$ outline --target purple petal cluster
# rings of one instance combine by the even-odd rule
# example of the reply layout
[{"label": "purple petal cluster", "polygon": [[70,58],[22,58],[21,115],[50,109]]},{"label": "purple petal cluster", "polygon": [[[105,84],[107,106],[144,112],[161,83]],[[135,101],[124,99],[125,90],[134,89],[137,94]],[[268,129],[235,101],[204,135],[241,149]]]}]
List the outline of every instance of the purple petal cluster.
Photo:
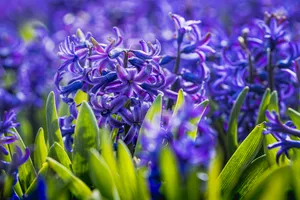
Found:
[{"label": "purple petal cluster", "polygon": [[[176,99],[178,90],[182,88],[195,102],[199,102],[205,99],[205,94],[204,83],[207,78],[209,70],[205,64],[205,56],[204,51],[214,51],[207,44],[209,40],[209,34],[202,39],[197,22],[191,21],[186,21],[179,15],[171,14],[172,18],[175,22],[177,29],[185,30],[182,36],[189,41],[182,40],[178,45],[179,52],[173,72],[162,66],[165,63],[172,60],[169,56],[164,56],[160,55],[162,47],[158,39],[153,43],[140,40],[138,44],[133,45],[128,48],[124,47],[123,38],[119,29],[114,26],[115,38],[109,37],[106,43],[100,43],[89,33],[85,34],[79,29],[76,35],[68,36],[59,46],[59,50],[58,55],[61,60],[61,64],[55,77],[55,82],[63,101],[69,105],[70,115],[61,118],[60,123],[63,136],[66,137],[65,142],[70,147],[72,143],[72,136],[75,127],[72,121],[77,118],[77,106],[75,100],[76,93],[80,90],[88,94],[88,101],[94,111],[100,127],[104,126],[111,130],[116,129],[118,133],[116,137],[123,139],[127,144],[131,143],[135,144],[142,122],[147,111],[151,104],[159,93],[164,93],[168,101],[167,107],[172,105],[172,101]],[[200,65],[198,69],[200,73],[196,75],[187,69],[182,69],[180,73],[177,68],[179,65],[181,53],[190,54],[203,55],[203,59],[197,58]],[[194,45],[193,49],[189,51],[180,48],[181,42],[186,45]]]},{"label": "purple petal cluster", "polygon": [[[203,107],[193,104],[193,100],[189,99],[178,111],[178,113],[166,119],[162,118],[161,127],[146,126],[145,130],[141,134],[141,140],[142,150],[137,156],[140,160],[140,165],[144,166],[148,166],[150,170],[148,179],[150,184],[151,193],[159,196],[159,189],[161,184],[159,170],[159,158],[161,149],[167,145],[174,151],[177,160],[180,173],[183,177],[187,176],[189,171],[194,168],[207,168],[214,153],[214,148],[216,140],[216,132],[208,126],[205,120],[201,120],[198,125],[191,122],[203,112]],[[198,131],[195,139],[189,133],[195,129]]]},{"label": "purple petal cluster", "polygon": [[300,148],[300,142],[296,139],[294,138],[299,138],[300,136],[300,130],[297,129],[291,121],[287,121],[286,123],[283,123],[280,119],[279,115],[274,111],[271,112],[267,111],[266,115],[269,121],[265,123],[266,127],[264,134],[271,134],[276,138],[277,142],[269,145],[268,148],[271,149],[279,147],[280,148],[277,153],[276,155],[276,159],[277,163],[279,163],[279,159],[282,154],[285,154],[289,159],[289,156],[288,151],[293,148]]},{"label": "purple petal cluster", "polygon": [[[289,74],[284,72],[289,72],[293,71],[293,61],[299,56],[299,52],[297,43],[291,40],[291,32],[287,25],[288,24],[286,16],[275,13],[271,14],[266,11],[264,20],[255,20],[246,27],[242,29],[241,34],[234,41],[230,41],[224,44],[221,55],[220,64],[213,63],[212,76],[208,86],[211,96],[218,104],[219,108],[215,115],[217,117],[222,116],[227,118],[233,103],[240,91],[247,85],[250,89],[249,93],[242,108],[242,113],[239,119],[240,132],[244,132],[248,133],[254,127],[257,115],[258,107],[262,98],[264,91],[269,88],[278,92],[280,104],[283,111],[288,107],[296,108],[298,103],[293,96],[297,95],[295,88],[295,82],[288,78]],[[247,135],[240,135],[241,140]]]}]

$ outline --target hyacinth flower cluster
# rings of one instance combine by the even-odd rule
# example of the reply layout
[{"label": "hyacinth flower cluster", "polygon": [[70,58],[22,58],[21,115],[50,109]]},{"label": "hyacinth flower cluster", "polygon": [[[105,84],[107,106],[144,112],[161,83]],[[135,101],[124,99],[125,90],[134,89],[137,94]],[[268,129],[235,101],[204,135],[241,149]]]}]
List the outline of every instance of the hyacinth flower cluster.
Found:
[{"label": "hyacinth flower cluster", "polygon": [[[165,65],[169,63],[173,60],[175,60],[174,67],[170,70],[172,71],[167,73],[166,77],[167,83],[171,84],[170,90],[165,91],[165,95],[169,96],[171,99],[168,103],[167,108],[170,109],[173,104],[172,99],[175,99],[170,96],[176,94],[182,87],[184,92],[190,95],[193,100],[198,103],[202,101],[206,98],[205,95],[204,82],[208,79],[209,75],[209,70],[205,62],[206,60],[206,54],[211,54],[215,53],[214,49],[208,45],[212,34],[208,33],[203,36],[199,28],[201,21],[197,20],[186,20],[181,16],[173,13],[169,13],[169,14],[175,25],[176,31],[174,37],[176,40],[176,51],[175,55],[167,55],[163,57],[160,64]],[[188,65],[192,65],[194,68],[188,67],[182,67],[181,63],[183,60],[187,61]],[[171,68],[167,66],[166,68]],[[197,63],[193,64],[190,63]]]},{"label": "hyacinth flower cluster", "polygon": [[35,35],[33,39],[27,42],[20,38],[14,30],[8,26],[4,26],[1,28],[0,43],[0,52],[1,56],[0,67],[0,111],[2,112],[8,109],[17,109],[22,106],[26,106],[41,107],[43,104],[43,97],[50,89],[46,87],[51,81],[54,73],[53,69],[54,61],[57,58],[53,52],[54,45],[52,40],[47,35],[45,29],[37,25],[34,28]]},{"label": "hyacinth flower cluster", "polygon": [[[7,176],[11,177],[13,181],[13,185],[17,184],[18,178],[18,168],[27,161],[30,155],[29,149],[27,148],[26,147],[24,154],[22,151],[20,147],[19,146],[15,146],[15,152],[11,153],[11,146],[9,151],[8,146],[9,145],[10,145],[19,139],[15,132],[11,129],[13,129],[20,125],[16,121],[16,114],[12,111],[7,111],[9,112],[5,112],[3,117],[0,122],[0,154],[1,158],[0,160],[1,178],[0,182],[1,188],[2,190]],[[12,156],[11,157],[11,161],[7,159],[8,155]]]},{"label": "hyacinth flower cluster", "polygon": [[[186,102],[182,106],[177,112],[168,117],[168,120],[161,118],[161,126],[151,126],[146,124],[145,128],[141,133],[141,151],[136,155],[139,159],[138,165],[143,166],[147,166],[149,169],[149,174],[148,176],[151,193],[155,199],[162,198],[162,195],[160,191],[161,183],[161,176],[159,168],[159,159],[162,148],[169,146],[175,154],[176,159],[178,162],[178,166],[180,174],[183,178],[184,181],[193,168],[202,169],[207,169],[211,159],[214,154],[214,150],[216,139],[216,133],[212,130],[208,129],[204,130],[200,128],[202,123],[206,121],[197,121],[197,123],[193,123],[193,121],[201,116],[204,112],[205,106],[193,103],[192,98],[186,98]],[[195,136],[192,132],[196,131]],[[167,124],[163,122],[167,120]]]},{"label": "hyacinth flower cluster", "polygon": [[[118,28],[113,28],[116,34],[116,38],[108,38],[108,43],[104,44],[98,42],[92,37],[91,33],[84,34],[80,29],[75,36],[67,37],[60,45],[58,54],[62,61],[55,78],[55,82],[63,101],[69,105],[70,115],[61,118],[60,125],[62,133],[65,138],[66,147],[71,151],[72,138],[75,128],[73,121],[78,116],[77,105],[74,99],[79,90],[87,93],[89,102],[97,118],[99,127],[106,127],[117,132],[116,139],[123,139],[127,144],[131,143],[135,144],[141,124],[148,109],[158,94],[163,93],[166,98],[167,103],[166,107],[170,110],[177,95],[178,90],[182,88],[186,93],[190,95],[194,102],[198,102],[204,99],[204,82],[207,76],[207,68],[205,65],[205,52],[209,51],[213,53],[213,49],[206,44],[209,42],[210,35],[208,33],[205,37],[201,37],[197,21],[186,21],[178,15],[170,14],[176,25],[177,31],[175,36],[178,46],[178,53],[176,58],[169,56],[164,56],[160,55],[161,49],[162,48],[158,40],[152,43],[141,40],[138,47],[132,46],[128,48],[123,47],[123,39]],[[182,53],[187,54],[195,53],[198,57],[199,63],[199,69],[203,73],[196,76],[191,72],[183,69],[179,73],[180,59]],[[162,66],[175,59],[176,60],[173,72]],[[188,42],[184,42],[187,37]],[[184,45],[182,49],[180,45]]]},{"label": "hyacinth flower cluster", "polygon": [[[213,76],[209,86],[209,90],[212,97],[219,105],[219,110],[215,116],[220,116],[220,110],[222,115],[228,116],[232,104],[241,90],[247,85],[250,89],[246,101],[242,108],[242,114],[239,121],[240,132],[248,132],[254,127],[257,114],[257,109],[266,88],[277,91],[279,95],[280,105],[284,111],[287,107],[295,108],[298,104],[297,100],[290,98],[298,93],[295,90],[295,84],[291,79],[287,78],[288,74],[286,71],[292,70],[292,63],[299,55],[298,44],[290,40],[291,34],[287,26],[287,21],[286,17],[275,13],[271,14],[265,12],[265,20],[256,20],[247,27],[242,30],[242,34],[237,38],[237,42],[230,42],[225,45],[222,51],[221,61],[221,65],[214,65]],[[247,135],[240,135],[241,140]]]}]

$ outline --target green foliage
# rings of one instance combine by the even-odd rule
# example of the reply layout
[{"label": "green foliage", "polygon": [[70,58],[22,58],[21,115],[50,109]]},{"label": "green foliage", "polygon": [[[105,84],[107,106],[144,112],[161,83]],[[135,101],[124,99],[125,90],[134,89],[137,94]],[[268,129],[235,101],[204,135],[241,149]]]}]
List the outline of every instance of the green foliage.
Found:
[{"label": "green foliage", "polygon": [[149,109],[145,117],[140,130],[135,150],[134,155],[136,155],[136,153],[140,152],[141,148],[140,138],[143,136],[140,136],[148,130],[144,128],[147,126],[152,126],[154,127],[159,125],[161,120],[162,108],[162,96],[160,95],[158,95],[152,105]]},{"label": "green foliage", "polygon": [[262,133],[263,129],[263,125],[261,124],[257,125],[254,129],[240,145],[229,160],[221,172],[218,178],[221,183],[221,192],[226,195],[229,194],[234,187],[237,183],[238,179],[242,173],[243,173],[246,168],[252,161],[260,149],[261,147],[263,137]]},{"label": "green foliage", "polygon": [[291,108],[288,109],[288,114],[290,118],[293,122],[298,130],[299,128],[300,130],[300,113],[295,110]]},{"label": "green foliage", "polygon": [[123,142],[124,141],[118,141],[118,148],[117,152],[118,160],[117,164],[118,166],[118,170],[120,178],[121,186],[124,190],[126,200],[127,199],[134,199],[138,198],[137,194],[137,182],[136,173],[132,159],[131,155],[127,147]]},{"label": "green foliage", "polygon": [[[76,100],[80,107],[75,130],[72,157],[65,151],[58,123],[54,94],[50,93],[46,104],[47,122],[47,135],[41,127],[36,135],[32,157],[34,162],[30,159],[19,168],[19,180],[14,187],[16,193],[20,198],[24,194],[29,194],[34,191],[37,185],[38,177],[43,177],[48,187],[47,192],[48,199],[89,199],[93,200],[108,199],[151,199],[147,177],[150,169],[138,165],[139,159],[131,154],[127,146],[121,141],[117,141],[116,150],[113,149],[114,134],[103,128],[99,130],[96,119],[91,108],[85,101],[88,97],[86,93],[81,92],[76,95]],[[227,163],[223,163],[225,159],[219,148],[208,170],[208,182],[200,181],[199,176],[200,168],[193,168],[183,176],[174,152],[167,146],[161,150],[159,160],[159,172],[161,176],[162,185],[160,191],[166,199],[182,199],[193,200],[206,198],[210,200],[229,199],[286,199],[291,193],[296,199],[300,199],[299,187],[300,183],[300,160],[298,152],[289,162],[285,156],[278,166],[275,158],[278,149],[272,150],[267,150],[266,146],[277,141],[271,134],[267,135],[262,134],[264,127],[263,123],[266,119],[265,114],[266,110],[279,112],[277,91],[271,93],[269,89],[266,90],[261,102],[256,123],[258,124],[241,144],[237,144],[237,122],[241,107],[249,90],[247,86],[238,97],[231,112],[228,133],[228,144],[230,148],[231,156]],[[162,112],[162,98],[160,94],[150,108],[141,127],[141,133],[146,132],[145,125],[156,126],[160,123]],[[173,113],[174,118],[185,103],[184,92],[180,89]],[[18,133],[14,130],[19,137],[18,141],[8,146],[10,155],[3,158],[9,162],[13,153],[17,144],[24,151],[25,145]],[[288,109],[288,114],[298,129],[300,128],[300,113],[292,109]],[[195,126],[200,121],[209,101],[205,101],[198,105],[203,107],[203,112],[199,113],[198,117],[191,120],[191,124]],[[9,175],[4,188],[4,197],[10,197],[12,184]],[[139,134],[135,154],[140,151],[141,147]],[[195,138],[196,129],[187,134]],[[67,111],[61,108],[61,114]]]},{"label": "green foliage", "polygon": [[[28,188],[33,180],[34,180],[36,176],[36,172],[32,161],[30,157],[24,164],[19,167],[19,181],[23,192],[25,192]],[[10,153],[12,156],[13,152],[16,152],[16,146],[19,146],[24,153],[26,146],[25,145],[21,137],[15,128],[13,131],[15,132],[19,139],[13,143],[12,143],[8,145],[9,147]]]},{"label": "green foliage", "polygon": [[178,166],[179,166],[173,153],[170,148],[166,147],[162,149],[160,159],[160,165],[162,177],[163,185],[163,193],[165,194],[166,198],[170,200],[174,200],[178,199],[179,200],[183,198],[182,193],[182,188],[180,183],[180,179]]},{"label": "green foliage", "polygon": [[33,154],[34,156],[34,164],[36,169],[39,170],[40,170],[43,164],[46,160],[46,158],[48,154],[48,150],[46,145],[44,136],[44,132],[43,128],[40,128],[36,136],[35,142],[35,146]]},{"label": "green foliage", "polygon": [[255,187],[256,183],[260,178],[265,171],[269,168],[269,165],[268,160],[267,160],[265,155],[262,156],[254,160],[246,169],[241,176],[236,187],[235,188],[234,193],[235,197],[238,197],[239,199],[243,199],[247,193],[248,193],[251,188]]},{"label": "green foliage", "polygon": [[89,170],[91,179],[93,183],[100,192],[102,196],[108,199],[120,199],[115,183],[113,176],[108,166],[102,156],[94,149],[92,149],[89,161],[90,168]]},{"label": "green foliage", "polygon": [[48,147],[52,146],[55,143],[53,142],[57,142],[64,148],[63,140],[62,137],[58,122],[58,115],[57,115],[55,99],[54,94],[52,91],[47,98],[46,107],[46,113],[47,131],[47,137],[46,139]]},{"label": "green foliage", "polygon": [[271,96],[271,93],[269,88],[267,88],[263,96],[261,103],[259,107],[258,116],[256,121],[256,125],[261,123],[265,121],[266,120],[265,113],[269,105],[270,100]]},{"label": "green foliage", "polygon": [[53,159],[48,157],[47,160],[51,169],[55,171],[58,176],[66,183],[70,183],[68,184],[68,188],[73,195],[79,199],[84,199],[91,195],[92,193],[90,189],[84,182],[74,175],[73,175],[71,171],[69,170],[64,166]]},{"label": "green foliage", "polygon": [[230,156],[234,153],[238,146],[238,134],[237,129],[238,131],[238,116],[239,116],[242,105],[245,100],[247,94],[249,90],[249,87],[245,87],[241,92],[237,98],[236,102],[235,102],[231,111],[231,112],[228,125],[227,138],[227,143],[228,155]]},{"label": "green foliage", "polygon": [[79,112],[75,130],[74,137],[73,151],[72,168],[75,175],[79,177],[83,180],[89,183],[88,166],[88,161],[89,153],[91,148],[99,149],[99,131],[96,119],[91,108],[90,107],[87,102],[83,102]]},{"label": "green foliage", "polygon": [[71,161],[68,156],[68,155],[60,145],[56,142],[50,147],[48,157],[50,157],[54,159],[64,166],[69,170],[71,170],[71,165],[72,165]]}]

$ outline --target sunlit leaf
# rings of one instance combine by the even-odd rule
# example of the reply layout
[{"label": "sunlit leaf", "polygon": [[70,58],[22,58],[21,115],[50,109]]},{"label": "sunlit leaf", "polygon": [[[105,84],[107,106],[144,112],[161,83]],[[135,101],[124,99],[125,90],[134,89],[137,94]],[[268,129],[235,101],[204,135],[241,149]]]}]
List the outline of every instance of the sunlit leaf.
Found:
[{"label": "sunlit leaf", "polygon": [[88,166],[89,153],[91,148],[99,149],[100,142],[99,131],[96,119],[91,108],[90,107],[87,102],[83,102],[80,109],[75,129],[74,137],[72,167],[74,174],[84,181],[84,182],[89,183]]},{"label": "sunlit leaf", "polygon": [[243,173],[236,187],[234,192],[235,197],[237,197],[240,199],[244,198],[244,196],[248,193],[250,189],[254,187],[256,183],[264,172],[269,168],[269,165],[268,160],[267,160],[265,155],[262,156],[254,160],[246,169]]},{"label": "sunlit leaf", "polygon": [[90,165],[89,171],[91,179],[95,187],[98,188],[102,196],[108,199],[119,199],[119,197],[117,189],[111,172],[108,166],[105,161],[95,149],[91,149],[91,154],[89,160],[89,167]]},{"label": "sunlit leaf", "polygon": [[299,128],[300,130],[300,113],[295,110],[291,108],[288,109],[288,114],[290,118],[293,122],[298,130]]},{"label": "sunlit leaf", "polygon": [[61,146],[56,142],[50,147],[48,157],[50,157],[54,159],[64,166],[69,170],[71,170],[71,164],[72,164],[67,154]]},{"label": "sunlit leaf", "polygon": [[44,135],[44,130],[41,128],[40,127],[36,136],[35,143],[35,148],[33,153],[34,157],[34,163],[37,170],[40,170],[43,164],[46,160],[46,158],[48,154],[47,146],[46,145]]},{"label": "sunlit leaf", "polygon": [[126,194],[126,199],[131,199],[138,198],[137,193],[136,173],[135,170],[131,155],[127,147],[124,143],[123,141],[119,140],[118,143],[118,148],[117,152],[118,158],[118,169],[120,177],[120,180],[123,187],[121,187],[125,190]]},{"label": "sunlit leaf", "polygon": [[285,197],[287,191],[290,187],[291,173],[292,175],[291,167],[287,165],[280,167],[275,167],[269,170],[267,170],[261,175],[259,179],[254,186],[248,193],[245,197],[244,199],[252,200],[253,199],[269,200],[280,199],[286,199],[286,195]]},{"label": "sunlit leaf", "polygon": [[237,133],[238,127],[238,119],[242,105],[246,97],[249,90],[249,87],[245,87],[238,96],[235,103],[234,103],[229,119],[227,135],[227,142],[228,142],[227,146],[229,155],[231,155],[234,153],[238,146],[238,131]]},{"label": "sunlit leaf", "polygon": [[47,160],[51,169],[55,171],[60,178],[65,182],[69,182],[68,188],[73,195],[79,199],[84,199],[91,195],[93,193],[92,192],[86,184],[81,180],[72,174],[72,172],[62,165],[53,159],[48,157]]},{"label": "sunlit leaf", "polygon": [[265,92],[259,107],[258,116],[256,122],[256,124],[259,124],[265,121],[266,120],[265,115],[267,109],[270,101],[271,95],[270,95],[271,93],[269,88],[268,87],[265,91]]},{"label": "sunlit leaf", "polygon": [[173,115],[174,116],[176,116],[177,113],[180,108],[184,105],[185,101],[183,91],[181,88],[178,93],[177,100],[174,108]]},{"label": "sunlit leaf", "polygon": [[199,104],[196,109],[199,107],[202,107],[202,111],[198,113],[198,116],[190,120],[191,124],[194,125],[195,129],[190,131],[189,130],[187,134],[191,136],[191,137],[195,139],[197,135],[197,130],[198,124],[202,117],[208,105],[209,101],[210,100],[205,100]]},{"label": "sunlit leaf", "polygon": [[47,137],[46,139],[48,147],[52,146],[55,143],[53,142],[57,142],[64,148],[63,140],[62,137],[58,121],[58,117],[57,115],[55,99],[54,94],[52,91],[47,98],[46,107],[46,113],[47,131]]},{"label": "sunlit leaf", "polygon": [[88,101],[88,94],[82,91],[83,90],[78,90],[75,96],[74,100],[76,104],[77,105],[83,103],[84,101]]},{"label": "sunlit leaf", "polygon": [[138,197],[140,197],[140,199],[147,200],[151,200],[150,193],[147,181],[147,169],[143,168],[141,168],[137,170],[137,179],[138,193]]},{"label": "sunlit leaf", "polygon": [[220,181],[218,178],[219,175],[222,169],[223,155],[223,153],[217,147],[216,155],[212,161],[209,168],[208,177],[207,195],[207,199],[210,200],[219,200],[221,197],[221,188]]},{"label": "sunlit leaf", "polygon": [[258,152],[260,150],[263,138],[263,134],[262,133],[263,129],[263,125],[261,124],[256,126],[253,130],[239,146],[227,163],[221,172],[218,178],[221,183],[221,188],[222,194],[228,194],[234,187],[235,186],[238,179],[243,172],[252,161]]},{"label": "sunlit leaf", "polygon": [[170,200],[174,200],[178,199],[179,200],[183,198],[182,193],[182,187],[180,183],[180,176],[178,166],[179,166],[175,157],[173,153],[170,148],[164,147],[161,152],[160,161],[161,177],[163,184],[163,192],[166,197],[166,199]]}]

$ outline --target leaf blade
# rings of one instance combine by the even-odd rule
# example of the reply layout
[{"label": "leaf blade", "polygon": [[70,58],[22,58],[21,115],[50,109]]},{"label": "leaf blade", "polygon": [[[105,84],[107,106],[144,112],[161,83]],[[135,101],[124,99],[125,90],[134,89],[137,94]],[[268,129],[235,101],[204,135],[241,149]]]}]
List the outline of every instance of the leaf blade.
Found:
[{"label": "leaf blade", "polygon": [[58,142],[63,148],[64,146],[62,136],[59,125],[58,121],[58,117],[56,107],[54,92],[51,92],[48,96],[46,103],[46,115],[47,133],[47,137],[46,139],[48,147],[52,146],[54,142]]},{"label": "leaf blade", "polygon": [[84,182],[89,183],[90,181],[88,173],[88,161],[89,153],[91,148],[99,149],[100,142],[99,131],[96,119],[91,108],[90,107],[87,102],[83,102],[81,106],[76,124],[74,135],[72,167],[74,174],[84,181]]},{"label": "leaf blade", "polygon": [[228,150],[228,155],[230,156],[234,153],[238,146],[238,131],[237,133],[238,127],[238,116],[239,114],[243,103],[249,90],[249,87],[246,86],[241,92],[238,96],[235,103],[234,104],[230,114],[228,128],[227,134],[227,138],[228,146],[227,144]]}]

